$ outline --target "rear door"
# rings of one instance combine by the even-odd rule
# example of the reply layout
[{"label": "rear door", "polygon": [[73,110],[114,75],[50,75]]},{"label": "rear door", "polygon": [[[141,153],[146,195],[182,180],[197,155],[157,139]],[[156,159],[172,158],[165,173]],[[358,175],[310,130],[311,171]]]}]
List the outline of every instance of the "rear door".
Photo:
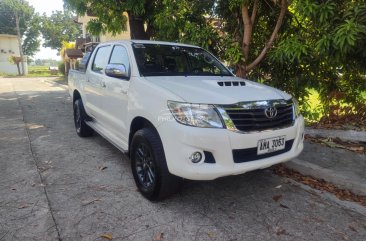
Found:
[{"label": "rear door", "polygon": [[108,63],[112,47],[111,45],[100,46],[96,51],[96,53],[91,61],[91,63],[86,75],[86,82],[84,90],[86,100],[85,104],[89,114],[100,123],[103,124],[105,121],[105,110],[103,107],[103,95],[105,91],[105,68]]},{"label": "rear door", "polygon": [[[108,129],[110,131],[126,143],[128,139],[127,135],[128,133],[127,127],[128,109],[128,91],[130,84],[130,78],[118,78],[114,77],[104,76],[105,80],[105,91],[102,97],[103,98],[103,102],[106,120],[106,126]],[[108,64],[124,65],[130,76],[131,70],[129,56],[127,48],[123,44],[118,44],[113,47],[111,55]]]}]

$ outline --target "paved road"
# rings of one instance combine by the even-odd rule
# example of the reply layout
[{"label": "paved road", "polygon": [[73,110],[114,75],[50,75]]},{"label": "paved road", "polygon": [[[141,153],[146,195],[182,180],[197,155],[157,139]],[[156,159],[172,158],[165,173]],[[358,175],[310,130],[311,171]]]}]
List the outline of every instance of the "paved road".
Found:
[{"label": "paved road", "polygon": [[40,79],[0,79],[0,240],[105,240],[100,235],[111,234],[114,240],[289,240],[366,240],[366,213],[365,208],[352,204],[338,201],[330,195],[316,191],[275,175],[268,169],[208,182],[187,182],[179,194],[161,203],[152,203],[142,198],[136,189],[129,167],[129,160],[100,136],[84,139],[77,137],[73,128],[71,103],[66,91],[58,85],[52,85]]}]

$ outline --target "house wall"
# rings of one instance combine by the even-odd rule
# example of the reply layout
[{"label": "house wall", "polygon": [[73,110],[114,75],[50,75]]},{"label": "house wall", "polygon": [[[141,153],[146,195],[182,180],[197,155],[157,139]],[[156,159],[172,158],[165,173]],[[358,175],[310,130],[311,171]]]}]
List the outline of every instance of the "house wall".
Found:
[{"label": "house wall", "polygon": [[[96,39],[93,39],[94,42],[102,42],[118,40],[123,40],[130,39],[130,31],[129,24],[128,24],[127,25],[127,30],[115,36],[114,37],[111,33],[101,34],[99,37],[99,41],[96,41]],[[85,15],[86,16],[79,16],[78,18],[78,22],[82,24],[82,28],[83,38],[86,38],[88,34],[87,30],[87,26],[88,22],[92,19],[96,19],[96,17],[93,17]],[[124,13],[124,15],[128,18],[127,13]],[[128,20],[127,19],[127,24],[128,22]]]},{"label": "house wall", "polygon": [[[9,74],[18,74],[17,66],[16,65],[9,62],[9,58],[12,56],[20,56],[17,38],[18,37],[14,35],[0,34],[0,73]],[[27,74],[27,63],[25,60],[25,71]]]}]

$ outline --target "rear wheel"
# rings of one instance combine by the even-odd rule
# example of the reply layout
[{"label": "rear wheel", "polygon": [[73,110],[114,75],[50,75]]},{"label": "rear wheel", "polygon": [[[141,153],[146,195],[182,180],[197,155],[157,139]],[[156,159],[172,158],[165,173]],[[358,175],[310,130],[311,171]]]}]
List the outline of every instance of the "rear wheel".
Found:
[{"label": "rear wheel", "polygon": [[87,116],[82,102],[81,99],[78,99],[74,101],[73,110],[74,108],[74,119],[75,127],[77,134],[81,137],[88,137],[94,134],[94,130],[86,124]]},{"label": "rear wheel", "polygon": [[179,178],[169,173],[162,144],[160,138],[156,132],[149,128],[143,128],[134,134],[131,144],[131,152],[130,152],[132,172],[137,186],[142,195],[152,201],[156,201],[161,200],[177,192],[181,185],[182,180]]}]

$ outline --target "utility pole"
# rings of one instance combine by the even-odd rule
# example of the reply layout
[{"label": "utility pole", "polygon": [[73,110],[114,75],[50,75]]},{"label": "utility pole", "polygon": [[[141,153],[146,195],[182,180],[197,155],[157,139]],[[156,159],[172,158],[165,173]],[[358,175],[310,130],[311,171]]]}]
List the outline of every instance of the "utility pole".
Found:
[{"label": "utility pole", "polygon": [[25,73],[24,59],[22,47],[21,37],[19,25],[19,15],[17,11],[15,11],[15,15],[16,25],[17,35],[19,51],[21,60],[21,67],[22,71],[21,75],[24,75]]}]

